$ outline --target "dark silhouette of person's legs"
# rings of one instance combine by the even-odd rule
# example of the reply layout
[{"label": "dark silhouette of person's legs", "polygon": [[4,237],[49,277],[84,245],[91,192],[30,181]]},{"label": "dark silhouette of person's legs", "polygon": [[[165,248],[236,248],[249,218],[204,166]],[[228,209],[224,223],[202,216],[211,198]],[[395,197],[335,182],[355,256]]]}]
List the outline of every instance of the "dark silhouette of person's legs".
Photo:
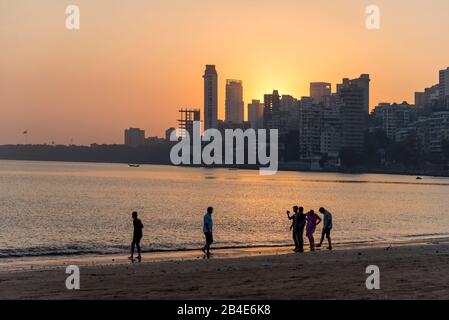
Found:
[{"label": "dark silhouette of person's legs", "polygon": [[130,259],[133,259],[134,255],[134,254],[136,243],[134,238],[131,244],[131,254]]},{"label": "dark silhouette of person's legs", "polygon": [[207,254],[209,253],[210,249],[210,245],[206,243],[204,247],[203,248],[203,252]]},{"label": "dark silhouette of person's legs", "polygon": [[326,232],[327,231],[323,230],[320,242],[318,246],[319,247],[321,247],[323,242],[324,242],[325,234],[326,236]]},{"label": "dark silhouette of person's legs", "polygon": [[298,250],[299,248],[298,233],[296,230],[294,231],[293,232],[293,238],[295,246],[295,250]]},{"label": "dark silhouette of person's legs", "polygon": [[213,242],[213,237],[212,233],[205,233],[206,241],[206,243],[204,247],[203,246],[203,251],[205,254],[207,258],[209,258],[211,254],[210,251],[210,247]]},{"label": "dark silhouette of person's legs", "polygon": [[315,251],[315,244],[313,235],[309,235],[308,238],[310,243],[310,247],[311,251]]},{"label": "dark silhouette of person's legs", "polygon": [[332,243],[330,235],[330,229],[326,234],[327,240],[329,245],[328,249],[331,250],[332,250]]},{"label": "dark silhouette of person's legs", "polygon": [[297,235],[298,243],[298,250],[299,252],[303,252],[304,250],[304,241],[303,236],[304,230],[299,230]]},{"label": "dark silhouette of person's legs", "polygon": [[136,242],[136,246],[138,255],[138,257],[141,257],[141,249],[140,244],[140,240],[139,238]]},{"label": "dark silhouette of person's legs", "polygon": [[137,249],[138,257],[137,257],[140,261],[141,257],[141,248],[140,244],[141,238],[139,237],[137,238],[133,238],[133,240],[131,246],[131,254],[130,259],[133,260],[134,256],[135,249]]},{"label": "dark silhouette of person's legs", "polygon": [[330,250],[332,250],[332,243],[330,235],[331,230],[323,230],[320,242],[318,246],[319,247],[321,247],[324,241],[325,236],[327,240],[329,245],[328,248]]}]

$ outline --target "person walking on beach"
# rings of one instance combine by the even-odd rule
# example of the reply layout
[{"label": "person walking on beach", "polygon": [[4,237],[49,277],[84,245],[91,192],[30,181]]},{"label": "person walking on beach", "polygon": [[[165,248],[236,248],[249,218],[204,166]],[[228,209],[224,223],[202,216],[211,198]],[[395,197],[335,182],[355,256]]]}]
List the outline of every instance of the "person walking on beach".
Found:
[{"label": "person walking on beach", "polygon": [[131,256],[128,258],[132,261],[134,261],[134,255],[135,247],[137,247],[137,251],[138,255],[137,258],[138,262],[141,262],[141,251],[140,242],[143,236],[143,234],[142,230],[144,227],[140,219],[138,219],[138,215],[136,211],[132,213],[134,231],[133,232],[133,238],[131,246]]},{"label": "person walking on beach", "polygon": [[331,231],[333,227],[333,221],[332,214],[324,208],[320,208],[319,211],[323,216],[323,228],[322,233],[321,240],[318,246],[316,247],[321,247],[323,243],[325,237],[326,237],[329,245],[327,249],[332,250],[331,233]]},{"label": "person walking on beach", "polygon": [[212,245],[213,241],[213,223],[212,218],[213,208],[209,207],[207,210],[206,214],[204,215],[203,226],[203,231],[205,235],[205,237],[206,243],[202,250],[205,254],[208,259],[211,255],[210,250],[210,246]]},{"label": "person walking on beach", "polygon": [[317,226],[321,223],[322,219],[312,210],[306,215],[307,222],[306,231],[306,235],[309,240],[310,246],[311,251],[315,251],[314,233],[316,229]]}]

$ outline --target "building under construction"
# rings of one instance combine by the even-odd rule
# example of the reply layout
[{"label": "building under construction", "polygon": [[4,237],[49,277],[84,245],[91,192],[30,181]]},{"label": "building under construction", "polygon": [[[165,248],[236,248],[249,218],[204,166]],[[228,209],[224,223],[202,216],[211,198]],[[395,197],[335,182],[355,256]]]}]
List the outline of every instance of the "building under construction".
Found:
[{"label": "building under construction", "polygon": [[184,108],[179,110],[180,115],[180,119],[178,120],[179,130],[179,137],[183,138],[186,137],[186,133],[190,133],[189,134],[191,138],[193,135],[193,126],[194,122],[200,122],[201,120],[201,113],[199,109],[192,109]]}]

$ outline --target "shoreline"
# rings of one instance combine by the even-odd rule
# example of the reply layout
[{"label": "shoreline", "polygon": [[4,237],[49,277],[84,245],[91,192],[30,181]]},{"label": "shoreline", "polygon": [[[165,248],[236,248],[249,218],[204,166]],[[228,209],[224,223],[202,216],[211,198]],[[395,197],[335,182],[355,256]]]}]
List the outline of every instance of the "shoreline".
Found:
[{"label": "shoreline", "polygon": [[[217,252],[213,259],[207,260],[197,257],[136,263],[125,262],[80,266],[81,278],[81,291],[68,291],[64,284],[67,276],[64,267],[37,270],[0,272],[0,299],[38,299],[47,300],[60,299],[101,300],[130,299],[168,300],[178,299],[195,300],[238,299],[277,300],[357,299],[447,299],[449,295],[447,290],[449,277],[446,272],[449,261],[449,244],[447,240],[443,243],[411,244],[358,248],[338,248],[334,251],[321,250],[314,253],[296,254],[289,249],[254,253],[250,255],[244,251],[240,257],[234,253],[227,256],[225,252]],[[370,265],[379,266],[381,273],[381,290],[371,291],[366,289],[365,282],[367,278],[366,269]]]},{"label": "shoreline", "polygon": [[[388,170],[382,169],[351,169],[331,170],[327,169],[319,170],[309,170],[297,168],[293,168],[291,164],[285,163],[283,168],[281,163],[278,169],[279,172],[317,173],[332,173],[354,175],[368,174],[379,175],[391,175],[417,177],[449,178],[449,172],[445,171],[434,172],[430,172],[415,170],[410,171],[397,169]],[[247,170],[255,171],[260,169],[260,167],[249,166],[245,167],[237,166],[228,166],[224,165],[220,166],[184,165],[176,166],[169,163],[155,163],[133,162],[133,164],[137,164],[141,166],[160,166],[184,168],[211,169]],[[129,165],[129,162],[117,161],[94,161],[88,160],[84,161],[78,160],[62,160],[58,159],[54,160],[48,159],[44,160],[38,159],[18,159],[0,158],[0,161],[12,161],[33,162],[68,163],[91,164],[112,164]]]},{"label": "shoreline", "polygon": [[[51,255],[20,257],[0,258],[0,273],[28,271],[39,271],[57,269],[68,265],[91,266],[109,266],[129,264],[128,253],[116,253],[114,254],[95,254]],[[224,246],[222,247],[218,246],[211,249],[215,254],[213,259],[225,259],[246,258],[260,256],[274,256],[290,254],[293,249],[293,245],[285,244],[280,245],[240,246],[230,247]],[[446,243],[449,245],[449,237],[445,236],[441,237],[437,237],[389,241],[374,241],[333,243],[335,250],[339,251],[350,250],[359,250],[392,247],[402,247],[418,245],[432,245]],[[176,261],[190,261],[203,259],[203,254],[199,248],[194,249],[178,249],[168,250],[142,251],[143,263],[150,263]],[[305,254],[311,254],[307,241],[304,242]],[[323,249],[320,251],[327,251]]]}]

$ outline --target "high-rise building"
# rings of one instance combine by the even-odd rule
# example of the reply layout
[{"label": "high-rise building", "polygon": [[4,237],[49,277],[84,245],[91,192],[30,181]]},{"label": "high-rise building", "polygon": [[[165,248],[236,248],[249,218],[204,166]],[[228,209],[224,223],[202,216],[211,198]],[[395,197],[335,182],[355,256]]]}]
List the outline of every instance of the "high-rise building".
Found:
[{"label": "high-rise building", "polygon": [[337,85],[337,93],[339,93],[341,87],[348,87],[352,84],[356,86],[361,89],[362,89],[363,93],[363,100],[362,102],[365,113],[366,118],[367,118],[369,114],[370,100],[370,76],[367,74],[362,74],[359,78],[353,79],[351,80],[347,78],[343,79],[343,83]]},{"label": "high-rise building", "polygon": [[214,65],[206,65],[206,69],[203,77],[204,79],[204,130],[212,128],[216,129],[218,126],[218,77],[217,72]]},{"label": "high-rise building", "polygon": [[322,115],[322,106],[318,104],[314,104],[311,97],[303,97],[299,103],[299,134],[300,158],[304,160],[309,160],[319,158],[321,157],[321,149],[320,151],[321,143]]},{"label": "high-rise building", "polygon": [[310,83],[310,96],[312,99],[314,103],[319,103],[323,102],[324,98],[331,95],[332,93],[331,88],[332,88],[330,83],[320,82],[314,82]]},{"label": "high-rise building", "polygon": [[448,68],[439,72],[439,99],[442,101],[444,101],[449,98],[449,66]]},{"label": "high-rise building", "polygon": [[337,85],[339,110],[341,125],[341,147],[356,152],[362,152],[364,145],[364,137],[367,130],[367,110],[369,103],[369,76],[367,77],[362,76],[361,78],[353,80],[344,79],[342,84]]},{"label": "high-rise building", "polygon": [[316,103],[312,97],[303,97],[299,102],[299,150],[300,159],[315,162],[321,160],[323,156],[334,159],[338,158],[341,147],[341,121],[337,104],[337,94],[332,94],[324,97],[320,103]]},{"label": "high-rise building", "polygon": [[240,124],[244,122],[244,111],[243,90],[242,81],[238,80],[227,80],[226,85],[226,98],[225,107],[226,105],[225,114],[225,121],[229,123]]},{"label": "high-rise building", "polygon": [[138,147],[143,146],[146,144],[145,135],[145,131],[138,128],[128,128],[130,129],[126,129],[124,135],[125,145],[131,147]]},{"label": "high-rise building", "polygon": [[280,102],[280,123],[281,127],[279,128],[281,132],[283,131],[298,130],[299,124],[299,103],[297,99],[292,96],[288,95],[282,95]]},{"label": "high-rise building", "polygon": [[280,129],[281,124],[280,123],[280,96],[278,91],[274,90],[272,94],[268,94],[264,95],[264,129]]},{"label": "high-rise building", "polygon": [[262,129],[263,127],[263,120],[264,104],[259,101],[261,100],[252,100],[252,101],[248,106],[248,120],[252,128],[256,130],[258,129]]},{"label": "high-rise building", "polygon": [[339,111],[337,104],[338,96],[337,94],[333,94],[330,96],[326,96],[322,104],[323,106],[323,115],[321,135],[321,154],[326,155],[332,158],[337,158],[339,154],[341,147],[341,123]]}]

